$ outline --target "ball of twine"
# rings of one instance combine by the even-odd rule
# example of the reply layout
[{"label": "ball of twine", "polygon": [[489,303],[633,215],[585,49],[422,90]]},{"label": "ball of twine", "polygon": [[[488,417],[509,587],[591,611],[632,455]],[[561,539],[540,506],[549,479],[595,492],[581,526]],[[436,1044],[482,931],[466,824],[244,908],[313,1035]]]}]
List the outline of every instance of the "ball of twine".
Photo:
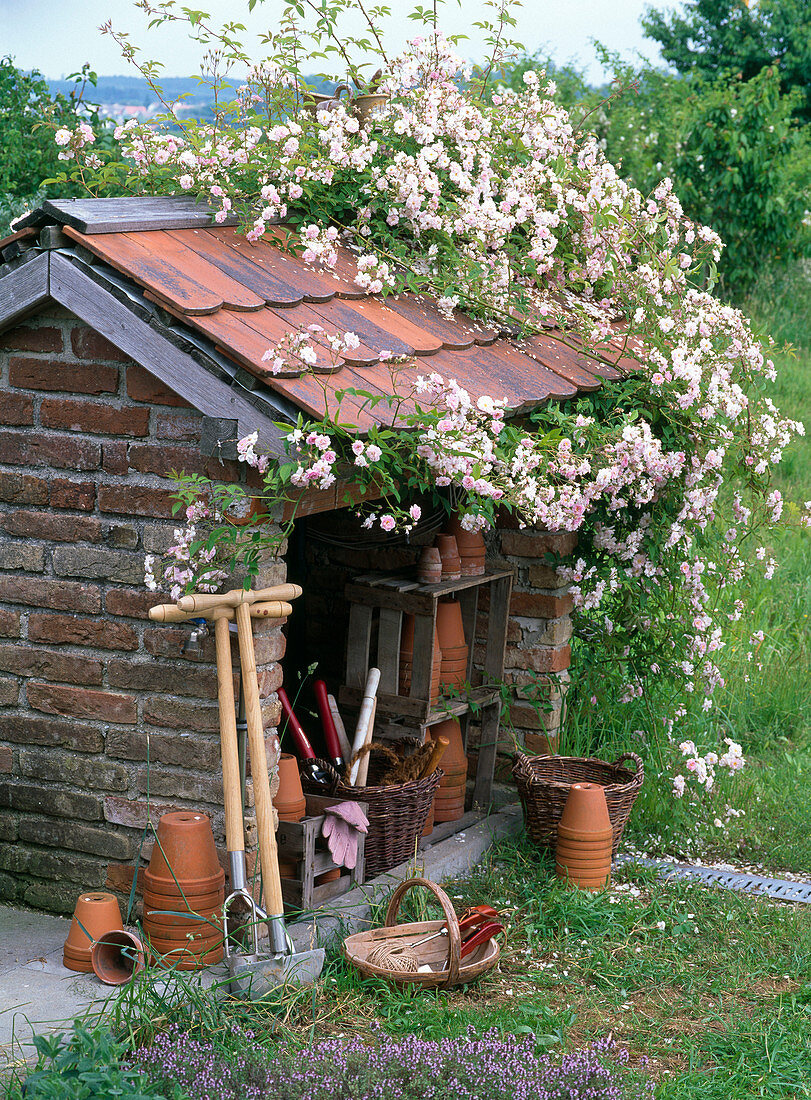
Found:
[{"label": "ball of twine", "polygon": [[384,969],[407,973],[417,973],[420,964],[416,955],[407,949],[403,949],[384,941],[374,946],[367,956],[367,962],[372,965]]}]

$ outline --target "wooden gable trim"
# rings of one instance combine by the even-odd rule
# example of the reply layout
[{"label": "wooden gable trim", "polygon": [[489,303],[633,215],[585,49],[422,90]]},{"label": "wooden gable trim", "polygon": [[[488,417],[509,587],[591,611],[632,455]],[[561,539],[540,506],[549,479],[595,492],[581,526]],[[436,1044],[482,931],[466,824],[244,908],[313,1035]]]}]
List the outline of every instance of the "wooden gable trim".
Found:
[{"label": "wooden gable trim", "polygon": [[282,432],[237,391],[224,384],[193,358],[156,331],[64,257],[54,251],[40,258],[50,261],[50,297],[73,313],[105,337],[117,348],[148,371],[205,415],[237,422],[239,438],[258,429],[261,447],[274,457],[283,457]]},{"label": "wooden gable trim", "polygon": [[48,255],[40,254],[22,263],[0,278],[0,331],[9,328],[35,311],[45,303],[50,296],[49,285],[49,270]]}]

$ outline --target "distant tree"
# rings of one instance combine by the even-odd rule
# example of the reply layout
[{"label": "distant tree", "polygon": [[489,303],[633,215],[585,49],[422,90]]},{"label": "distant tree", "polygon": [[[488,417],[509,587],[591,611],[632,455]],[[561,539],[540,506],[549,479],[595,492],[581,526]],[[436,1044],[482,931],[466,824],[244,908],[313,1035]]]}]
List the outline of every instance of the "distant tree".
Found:
[{"label": "distant tree", "polygon": [[697,74],[713,82],[722,75],[739,73],[744,81],[752,79],[768,66],[778,65],[784,92],[800,89],[802,96],[796,109],[796,116],[811,123],[811,4],[806,0],[687,0],[682,14],[648,9],[641,21],[646,36],[659,43],[663,58],[681,74]]}]

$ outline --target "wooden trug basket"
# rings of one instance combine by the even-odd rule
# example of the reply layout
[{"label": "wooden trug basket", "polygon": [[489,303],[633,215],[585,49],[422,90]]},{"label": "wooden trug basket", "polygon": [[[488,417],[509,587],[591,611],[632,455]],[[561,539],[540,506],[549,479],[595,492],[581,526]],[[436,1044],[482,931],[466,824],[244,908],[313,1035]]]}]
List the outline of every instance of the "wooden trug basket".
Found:
[{"label": "wooden trug basket", "polygon": [[[345,957],[364,977],[385,979],[398,984],[418,986],[426,988],[447,988],[469,983],[476,980],[495,966],[500,956],[500,946],[495,938],[480,946],[462,962],[460,958],[461,936],[458,917],[448,896],[437,884],[421,877],[403,881],[397,888],[390,900],[383,928],[352,934],[344,940],[343,951]],[[447,926],[449,934],[432,940],[413,949],[420,964],[429,964],[435,969],[430,973],[405,972],[374,965],[367,961],[371,950],[382,942],[407,948],[413,943],[432,932],[438,932]],[[440,903],[446,919],[397,925],[395,921],[402,899],[407,892],[417,886],[424,887],[433,893]]]}]

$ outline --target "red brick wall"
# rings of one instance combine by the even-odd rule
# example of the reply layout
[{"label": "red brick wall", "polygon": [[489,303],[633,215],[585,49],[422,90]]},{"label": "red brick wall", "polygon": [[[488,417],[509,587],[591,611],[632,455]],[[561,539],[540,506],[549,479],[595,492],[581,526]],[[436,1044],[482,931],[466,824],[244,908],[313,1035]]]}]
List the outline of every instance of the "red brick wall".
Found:
[{"label": "red brick wall", "polygon": [[[160,601],[143,587],[143,555],[161,551],[172,542],[171,484],[165,475],[173,468],[231,479],[241,474],[235,465],[204,457],[199,450],[201,416],[174,393],[67,312],[53,309],[0,336],[0,641],[0,899],[69,913],[80,890],[105,886],[126,892],[146,819],[148,784],[153,821],[168,807],[195,807],[211,814],[218,843],[224,840],[213,641],[207,638],[201,660],[184,657],[180,651],[189,629],[149,623],[147,608]],[[276,624],[261,624],[257,639],[269,750],[274,751],[284,638]],[[284,564],[268,564],[261,580],[269,584],[284,579]]]}]

